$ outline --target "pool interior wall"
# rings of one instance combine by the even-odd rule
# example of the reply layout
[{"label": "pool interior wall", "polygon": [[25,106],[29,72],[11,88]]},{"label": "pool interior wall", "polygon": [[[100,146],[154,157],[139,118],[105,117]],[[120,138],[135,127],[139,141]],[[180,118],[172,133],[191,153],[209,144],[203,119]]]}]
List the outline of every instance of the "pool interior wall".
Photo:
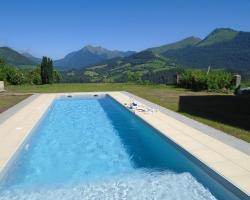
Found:
[{"label": "pool interior wall", "polygon": [[[234,200],[240,199],[208,175],[205,170],[172,142],[157,131],[116,102],[111,97],[105,96],[84,98],[79,96],[71,98],[59,98],[55,100],[50,108],[22,149],[7,171],[1,183],[0,199],[14,199],[21,196],[27,199],[41,198],[46,199],[70,199],[75,198],[79,195],[106,195],[112,191],[119,196],[131,197],[143,199],[143,195],[157,199],[174,199],[178,198],[193,199],[230,199]],[[117,199],[108,195],[107,199]]]}]

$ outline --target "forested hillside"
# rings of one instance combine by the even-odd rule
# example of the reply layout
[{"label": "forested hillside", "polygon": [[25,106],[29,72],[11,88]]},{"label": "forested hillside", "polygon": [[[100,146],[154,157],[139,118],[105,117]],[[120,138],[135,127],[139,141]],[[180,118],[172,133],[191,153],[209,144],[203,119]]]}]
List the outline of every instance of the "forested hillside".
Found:
[{"label": "forested hillside", "polygon": [[14,50],[8,47],[0,47],[0,59],[4,60],[4,62],[12,65],[30,65],[34,64],[34,62],[21,54]]},{"label": "forested hillside", "polygon": [[218,29],[210,34],[210,35],[196,45],[187,47],[180,49],[174,49],[166,51],[160,54],[167,58],[171,59],[175,62],[186,68],[188,67],[201,68],[206,68],[210,66],[214,68],[223,68],[239,70],[250,70],[250,32],[237,32],[232,30]]}]

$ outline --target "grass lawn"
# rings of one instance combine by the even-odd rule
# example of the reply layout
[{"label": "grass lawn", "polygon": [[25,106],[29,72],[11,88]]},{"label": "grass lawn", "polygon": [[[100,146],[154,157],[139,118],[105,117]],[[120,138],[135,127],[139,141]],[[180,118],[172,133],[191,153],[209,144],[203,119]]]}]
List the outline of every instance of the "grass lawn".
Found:
[{"label": "grass lawn", "polygon": [[[179,96],[194,96],[217,95],[223,95],[223,94],[203,92],[195,92],[170,86],[160,85],[152,85],[144,86],[146,85],[124,84],[54,84],[52,85],[44,85],[34,86],[30,85],[14,86],[8,86],[7,89],[8,92],[23,93],[38,93],[61,92],[78,92],[101,91],[127,91],[160,105],[174,111],[179,112]],[[186,113],[181,113],[191,118],[213,127],[223,131],[229,134],[244,140],[250,143],[250,131],[242,129],[216,121],[206,118]],[[8,100],[0,99],[0,110],[4,102]],[[237,120],[237,113],[233,113],[235,116],[235,120]],[[15,98],[20,98],[19,96]]]},{"label": "grass lawn", "polygon": [[29,96],[31,95],[24,94],[26,95],[21,94],[23,95],[17,95],[5,94],[7,93],[3,94],[0,93],[0,113],[6,110],[12,106],[23,100]]},{"label": "grass lawn", "polygon": [[241,88],[250,87],[250,81],[246,81],[248,82],[244,82],[241,84]]}]

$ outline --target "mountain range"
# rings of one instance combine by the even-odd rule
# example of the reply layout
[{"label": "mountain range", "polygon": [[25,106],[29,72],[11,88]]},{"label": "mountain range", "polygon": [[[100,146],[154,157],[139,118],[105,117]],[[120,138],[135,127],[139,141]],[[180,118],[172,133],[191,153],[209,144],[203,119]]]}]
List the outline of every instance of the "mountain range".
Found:
[{"label": "mountain range", "polygon": [[26,52],[21,54],[30,60],[34,63],[37,64],[41,63],[42,59],[40,58],[35,57],[29,53]]},{"label": "mountain range", "polygon": [[[163,45],[163,46],[146,49],[145,51],[150,51],[155,55],[166,59],[179,66],[183,68],[206,68],[210,66],[213,68],[222,68],[238,70],[250,70],[250,32],[235,31],[235,30],[227,28],[220,28],[214,30],[206,37],[202,39],[195,37],[189,37],[171,44]],[[119,63],[123,63],[127,58],[121,58]],[[112,65],[108,60],[106,64]],[[117,66],[119,69],[120,67],[118,64]],[[139,57],[140,54],[137,53]]]},{"label": "mountain range", "polygon": [[214,68],[225,68],[250,70],[250,32],[241,32],[230,29],[216,29],[205,38],[194,45],[189,46],[179,49],[172,49],[161,53],[161,55],[170,59],[185,67],[202,68],[206,68],[210,66]]},{"label": "mountain range", "polygon": [[89,45],[77,51],[73,52],[70,53],[63,58],[59,60],[54,61],[54,65],[65,69],[76,68],[86,67],[86,66],[101,62],[117,57],[125,57],[133,54],[136,52],[130,51],[126,51],[126,52],[114,50],[110,50],[100,47],[94,47],[90,45]]},{"label": "mountain range", "polygon": [[6,63],[12,65],[31,65],[35,63],[29,58],[12,49],[8,47],[0,47],[0,59],[4,60],[5,62]]},{"label": "mountain range", "polygon": [[[228,68],[244,70],[250,70],[250,32],[244,32],[226,28],[219,28],[211,32],[208,36],[203,39],[196,37],[189,37],[174,43],[152,48],[149,48],[141,52],[127,51],[126,52],[106,49],[101,47],[95,47],[88,45],[77,51],[72,52],[65,56],[64,58],[54,61],[54,65],[60,70],[80,69],[89,68],[93,70],[97,66],[101,66],[102,70],[115,69],[117,68],[121,70],[125,66],[126,68],[129,64],[133,68],[139,65],[134,62],[136,57],[136,63],[144,64],[145,70],[150,63],[161,68],[164,66],[172,66],[173,62],[177,66],[183,67],[202,68],[206,68],[210,66],[214,68]],[[26,53],[21,54],[14,50],[7,47],[0,47],[0,59],[4,59],[6,63],[14,65],[32,65],[40,63],[41,59]],[[145,55],[149,56],[150,59],[145,61]],[[156,65],[157,62],[162,64],[160,65]],[[131,63],[131,59],[134,61]]]}]

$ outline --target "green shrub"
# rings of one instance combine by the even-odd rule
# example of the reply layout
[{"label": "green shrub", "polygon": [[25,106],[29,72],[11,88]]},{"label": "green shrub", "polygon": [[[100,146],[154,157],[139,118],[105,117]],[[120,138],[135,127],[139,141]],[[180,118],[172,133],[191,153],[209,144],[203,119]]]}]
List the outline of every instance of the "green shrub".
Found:
[{"label": "green shrub", "polygon": [[137,71],[138,72],[134,72],[128,71],[127,74],[127,80],[130,82],[132,82],[140,84],[142,83],[142,74],[141,73]]},{"label": "green shrub", "polygon": [[231,89],[232,89],[232,83],[231,83],[233,76],[232,78],[232,74],[229,73],[224,71],[225,70],[213,70],[215,71],[210,71],[212,72],[208,74],[207,79],[207,89],[210,91],[218,91],[224,89],[224,90]]},{"label": "green shrub", "polygon": [[[31,70],[28,71],[25,75],[25,83],[31,84],[38,85],[42,84],[41,73],[41,67],[39,66],[38,65],[35,69]],[[62,76],[58,71],[54,70],[53,73],[53,81],[54,83],[58,83],[62,80]]]},{"label": "green shrub", "polygon": [[[25,83],[29,84],[33,84],[37,85],[42,84],[41,75],[41,67],[39,66],[33,69],[22,69],[22,70],[12,66],[7,66],[4,62],[0,60],[0,81],[5,81],[7,84],[18,85]],[[54,82],[58,83],[59,82],[62,80],[62,76],[61,75],[58,71],[54,70],[52,76],[53,74],[53,78]]]},{"label": "green shrub", "polygon": [[201,70],[185,70],[181,75],[179,86],[182,87],[195,90],[203,90],[207,89],[207,87],[206,80],[207,82],[206,74]]},{"label": "green shrub", "polygon": [[6,77],[4,70],[1,68],[0,69],[0,81],[5,81],[5,77]]},{"label": "green shrub", "polygon": [[14,67],[8,66],[0,66],[0,80],[4,81],[10,84],[17,85],[19,85],[23,83],[24,79],[24,74],[18,69]]},{"label": "green shrub", "polygon": [[27,76],[28,82],[29,84],[33,84],[38,85],[42,83],[41,80],[41,72],[40,67],[36,67],[36,68],[28,72]]},{"label": "green shrub", "polygon": [[0,81],[5,81],[6,77],[5,69],[5,65],[4,61],[0,59]]},{"label": "green shrub", "polygon": [[181,75],[179,83],[179,87],[181,87],[194,90],[201,90],[216,91],[227,90],[232,88],[231,80],[233,79],[232,74],[229,73],[223,70],[211,70],[208,74],[206,71],[202,70],[192,70],[188,69],[190,70],[185,70]]},{"label": "green shrub", "polygon": [[54,70],[53,73],[53,79],[54,83],[58,83],[62,80],[62,76],[58,71]]},{"label": "green shrub", "polygon": [[7,68],[6,69],[6,81],[11,84],[14,85],[19,85],[23,83],[24,81],[24,74],[18,69],[13,67],[9,67]]}]

